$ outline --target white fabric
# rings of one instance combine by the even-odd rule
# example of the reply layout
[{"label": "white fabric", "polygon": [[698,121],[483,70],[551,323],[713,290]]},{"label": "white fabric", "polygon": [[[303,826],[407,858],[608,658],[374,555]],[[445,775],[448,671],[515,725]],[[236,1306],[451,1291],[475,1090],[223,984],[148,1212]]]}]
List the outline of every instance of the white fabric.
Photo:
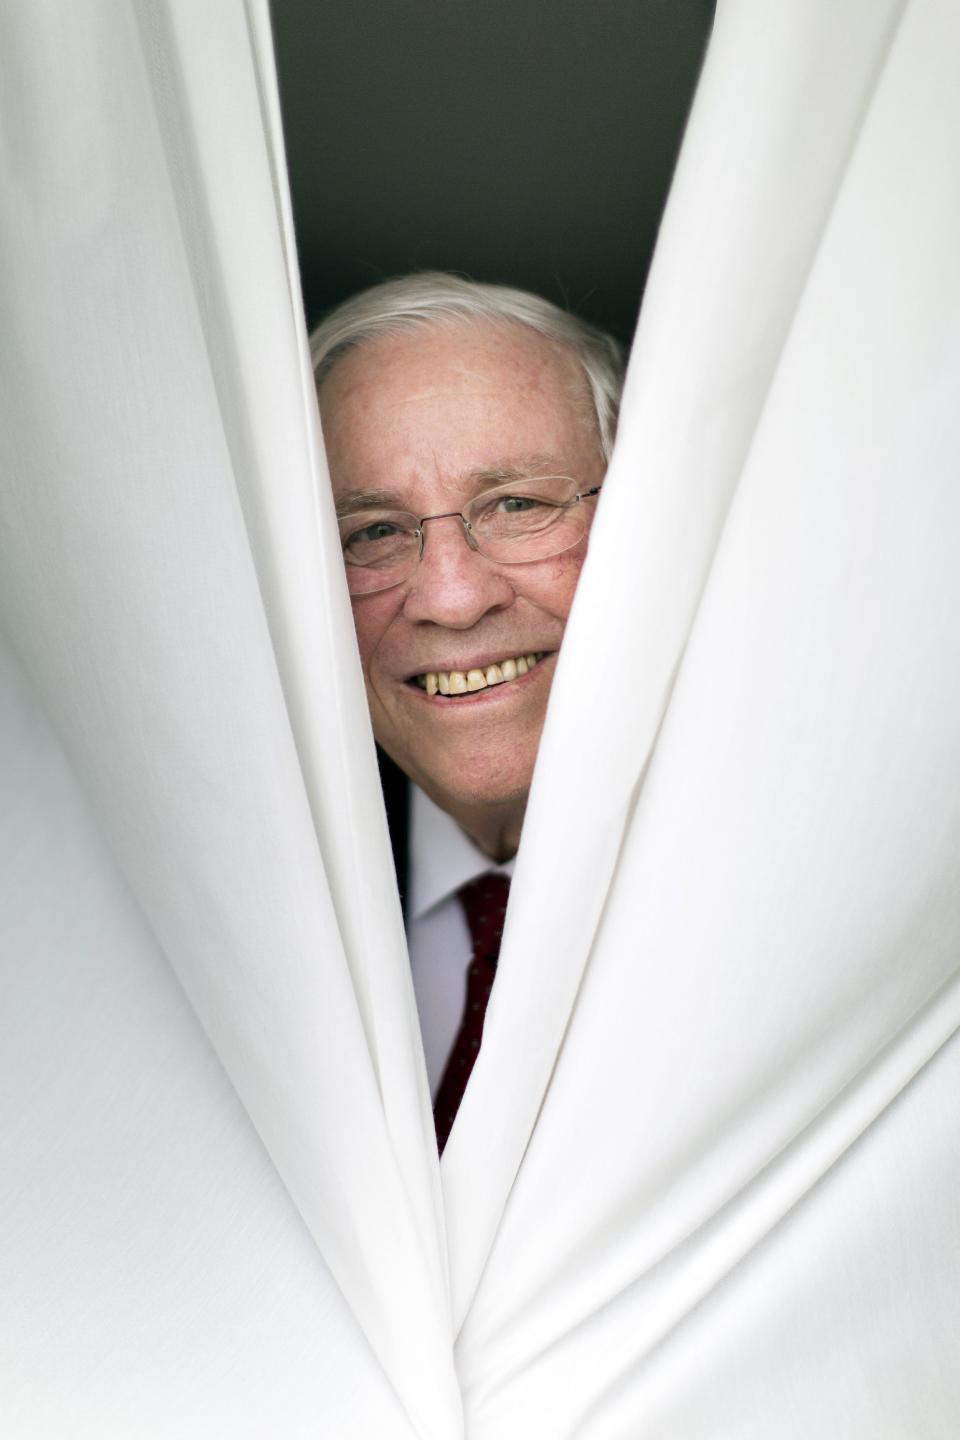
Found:
[{"label": "white fabric", "polygon": [[[8,830],[4,876],[25,845],[29,879],[4,908],[3,956],[19,985],[2,1021],[29,1049],[7,1046],[5,1204],[16,1198],[23,1223],[4,1227],[5,1384],[0,1411],[25,1433],[129,1434],[123,1396],[143,1396],[139,1434],[263,1434],[263,1417],[279,1404],[293,1433],[312,1433],[329,1405],[362,1435],[457,1433],[461,1401],[453,1372],[435,1142],[414,1004],[349,610],[319,451],[279,147],[265,4],[47,3],[3,9],[4,197],[2,616],[27,675],[32,707],[4,758],[6,807],[33,815],[18,738],[48,716],[112,867],[98,925],[111,935],[130,910],[141,918],[142,941],[115,940],[108,995],[125,994],[133,1025],[113,1024],[96,967],[106,956],[74,935],[74,910],[90,904],[81,880],[68,887],[44,855],[59,833],[55,804]],[[236,1125],[200,1093],[184,1124],[209,1133],[210,1167],[180,1154],[173,1117],[162,1123],[175,1047],[155,1061],[142,973],[156,955],[168,1005],[184,995],[198,1021],[192,1063],[230,1086],[266,1153],[237,1154]],[[285,1379],[252,1363],[262,1321],[256,1284],[238,1305],[217,1278],[238,1247],[255,1259],[258,1232],[292,1224],[275,1214],[279,1175],[326,1265],[316,1283],[279,1284],[282,1323],[272,1345],[299,1331]],[[24,1230],[59,1265],[67,1319],[37,1279]],[[63,970],[83,989],[97,1021],[77,1025]],[[180,1164],[212,1204],[199,1218],[181,1194]],[[103,1103],[114,1091],[136,1107],[126,1128]],[[54,1027],[34,1049],[29,1038],[50,1006]],[[136,1183],[154,1203],[137,1227]],[[364,1412],[379,1386],[398,1397]],[[80,849],[68,853],[68,875],[84,862]]]},{"label": "white fabric", "polygon": [[495,866],[446,812],[442,811],[419,787],[411,784],[409,851],[409,898],[406,928],[411,968],[430,1090],[434,1098],[464,1013],[467,972],[472,956],[472,942],[468,924],[456,892],[465,884],[490,871],[512,876],[515,859]]},{"label": "white fabric", "polygon": [[620,435],[557,672],[481,1055],[439,1167],[416,1011],[306,362],[265,4],[31,0],[0,16],[3,248],[0,402],[0,1138],[0,1416],[10,1437],[329,1436],[460,1440],[810,1440],[954,1440],[960,1420],[960,1151],[955,1114],[960,1065],[960,676],[958,672],[960,381],[960,11],[952,0],[721,0],[633,349]]}]

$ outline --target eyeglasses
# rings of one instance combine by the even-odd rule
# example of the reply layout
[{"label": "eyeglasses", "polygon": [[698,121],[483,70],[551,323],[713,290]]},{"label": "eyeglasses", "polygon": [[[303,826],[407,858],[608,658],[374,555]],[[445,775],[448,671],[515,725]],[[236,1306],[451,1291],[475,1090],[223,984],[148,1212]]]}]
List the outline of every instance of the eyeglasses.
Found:
[{"label": "eyeglasses", "polygon": [[339,526],[349,590],[354,595],[371,594],[398,585],[412,574],[423,555],[426,522],[442,518],[459,518],[469,548],[500,564],[527,563],[552,557],[576,545],[589,529],[594,507],[589,502],[600,492],[600,485],[578,492],[576,480],[562,475],[524,478],[486,491],[472,499],[462,512],[450,512],[419,518],[408,512],[375,507],[342,517]]}]

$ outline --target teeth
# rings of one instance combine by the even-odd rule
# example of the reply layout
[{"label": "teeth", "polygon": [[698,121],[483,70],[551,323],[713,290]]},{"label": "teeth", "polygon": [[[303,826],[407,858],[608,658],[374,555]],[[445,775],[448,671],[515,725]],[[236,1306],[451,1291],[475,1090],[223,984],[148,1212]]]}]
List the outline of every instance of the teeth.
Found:
[{"label": "teeth", "polygon": [[527,673],[542,659],[545,652],[538,652],[507,659],[488,666],[484,669],[472,669],[468,671],[427,672],[416,677],[417,684],[432,697],[438,693],[445,696],[471,693],[515,679]]}]

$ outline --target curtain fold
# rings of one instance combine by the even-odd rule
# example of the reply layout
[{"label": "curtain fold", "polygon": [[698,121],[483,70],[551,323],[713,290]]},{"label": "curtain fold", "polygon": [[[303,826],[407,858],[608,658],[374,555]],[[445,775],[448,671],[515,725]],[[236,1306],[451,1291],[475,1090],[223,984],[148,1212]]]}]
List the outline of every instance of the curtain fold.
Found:
[{"label": "curtain fold", "polygon": [[[695,1318],[709,1297],[717,1346],[749,1317],[754,1350],[729,1349],[727,1434],[945,1434],[955,1427],[960,1399],[942,1336],[956,1331],[953,1254],[960,1215],[942,1146],[958,1055],[960,677],[956,653],[960,335],[956,95],[951,58],[959,35],[953,6],[916,0],[888,12],[802,6],[807,49],[797,51],[789,25],[770,24],[759,56],[746,31],[754,6],[722,8],[668,212],[633,355],[625,421],[557,674],[481,1058],[443,1163],[460,1359],[472,1435],[520,1436],[536,1415],[549,1435],[629,1435],[646,1422],[668,1355],[684,1354],[683,1373],[651,1428],[659,1435],[714,1436],[716,1369]],[[690,363],[684,286],[666,271],[674,225],[710,253],[718,232],[743,248],[722,273],[743,282],[744,323],[705,328],[717,347],[707,379]],[[783,135],[787,153],[765,153],[763,205],[694,209],[717,192],[714,148],[728,118],[767,148]],[[762,288],[788,197],[812,170],[824,180],[806,255],[784,253],[779,310]],[[756,415],[730,470],[717,463],[710,423],[683,427],[689,406],[705,406],[729,383]],[[843,1234],[843,1264],[797,1320],[795,1267]],[[836,66],[833,145],[823,149],[831,96],[821,57],[843,51],[844,27],[860,58],[860,94]],[[794,160],[797,96],[820,100],[806,172]],[[777,313],[788,318],[760,368],[753,329]],[[866,1186],[870,1168],[891,1176],[880,1199]]]},{"label": "curtain fold", "polygon": [[[14,10],[5,22],[8,132],[2,601],[5,628],[55,728],[135,901],[194,1010],[366,1338],[418,1433],[448,1436],[459,1426],[433,1142],[412,995],[348,603],[317,465],[316,421],[305,383],[302,323],[294,308],[254,59],[246,11],[234,5],[91,5]],[[37,1004],[46,981],[36,965]]]},{"label": "curtain fold", "polygon": [[438,1166],[406,951],[306,352],[266,3],[39,2],[0,18],[3,255],[0,379],[0,1413],[11,1436],[307,1436],[570,1440],[951,1437],[956,1433],[960,1155],[955,1118],[960,1022],[960,679],[956,651],[960,339],[960,104],[954,74],[960,19],[950,0],[722,0],[661,234],[630,363],[621,427],[553,690],[482,1049],[442,1164]]},{"label": "curtain fold", "polygon": [[[510,913],[496,1007],[512,1030],[508,1051],[489,1043],[443,1170],[449,1215],[460,1226],[452,1259],[456,1316],[462,1320],[548,1081],[642,779],[657,737],[719,538],[803,289],[903,4],[780,5],[758,26],[755,6],[733,2],[720,6],[662,227],[630,362],[617,443],[552,698],[518,865],[523,878]],[[500,1077],[523,1099],[510,1110],[507,1134],[489,1110],[485,1076]],[[573,816],[582,840],[574,849],[555,845]],[[479,1184],[470,1158],[479,1148],[485,1159]],[[525,959],[513,967],[508,956],[514,945]],[[542,1044],[529,1045],[531,1025]]]}]

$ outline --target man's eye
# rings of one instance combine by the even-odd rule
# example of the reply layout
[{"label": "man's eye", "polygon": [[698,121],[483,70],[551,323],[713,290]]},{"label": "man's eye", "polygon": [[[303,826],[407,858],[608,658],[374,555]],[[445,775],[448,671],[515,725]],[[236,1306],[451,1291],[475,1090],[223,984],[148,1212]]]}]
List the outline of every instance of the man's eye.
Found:
[{"label": "man's eye", "polygon": [[543,502],[533,496],[503,496],[498,500],[496,508],[497,512],[503,514],[518,514],[527,512],[540,506]]},{"label": "man's eye", "polygon": [[377,520],[344,534],[342,543],[345,549],[364,547],[391,540],[403,534],[402,530],[394,523],[388,520]]},{"label": "man's eye", "polygon": [[377,521],[355,532],[351,539],[361,542],[372,542],[392,538],[401,533],[398,526],[388,521]]}]

